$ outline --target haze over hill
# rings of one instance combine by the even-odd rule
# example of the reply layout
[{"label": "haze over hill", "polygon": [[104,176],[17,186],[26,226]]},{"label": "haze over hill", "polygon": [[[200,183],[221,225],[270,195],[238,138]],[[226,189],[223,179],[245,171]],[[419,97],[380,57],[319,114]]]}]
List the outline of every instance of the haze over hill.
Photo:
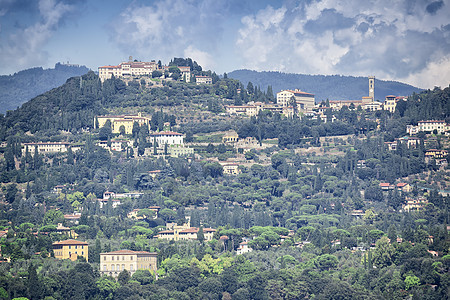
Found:
[{"label": "haze over hill", "polygon": [[0,113],[4,113],[8,110],[12,110],[16,108],[32,98],[61,85],[65,83],[68,78],[85,74],[90,70],[86,66],[70,65],[57,63],[53,69],[44,69],[41,67],[32,68],[18,72],[13,75],[4,75],[0,76]]},{"label": "haze over hill", "polygon": [[[285,89],[299,89],[303,91],[315,94],[316,103],[326,99],[333,100],[357,100],[364,96],[368,96],[368,81],[367,77],[359,77],[336,75],[312,75],[285,73],[270,71],[261,71],[243,70],[236,70],[228,73],[228,77],[240,80],[247,87],[248,81],[264,90],[271,84],[274,94]],[[415,92],[417,93],[422,90],[410,85],[398,82],[375,79],[375,99],[384,101],[386,95],[404,96],[408,96]]]}]

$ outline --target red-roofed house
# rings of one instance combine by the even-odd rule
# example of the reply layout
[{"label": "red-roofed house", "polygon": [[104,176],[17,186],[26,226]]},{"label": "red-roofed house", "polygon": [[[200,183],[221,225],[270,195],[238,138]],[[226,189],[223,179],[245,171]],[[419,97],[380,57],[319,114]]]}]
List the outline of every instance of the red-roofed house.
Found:
[{"label": "red-roofed house", "polygon": [[379,185],[383,191],[392,190],[394,189],[394,186],[389,183],[380,183]]},{"label": "red-roofed house", "polygon": [[397,189],[402,191],[403,192],[411,192],[412,190],[412,186],[407,183],[401,182],[403,183],[397,183]]}]

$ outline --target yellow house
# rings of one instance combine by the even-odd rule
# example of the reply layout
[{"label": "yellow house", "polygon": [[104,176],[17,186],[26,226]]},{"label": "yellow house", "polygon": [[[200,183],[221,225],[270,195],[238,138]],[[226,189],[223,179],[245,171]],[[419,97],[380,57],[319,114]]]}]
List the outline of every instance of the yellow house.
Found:
[{"label": "yellow house", "polygon": [[73,261],[77,260],[78,256],[82,256],[88,259],[88,243],[71,239],[53,243],[53,251],[56,259],[69,259]]},{"label": "yellow house", "polygon": [[115,277],[117,277],[121,271],[126,270],[130,272],[130,275],[132,275],[138,270],[148,270],[156,273],[157,267],[157,253],[153,252],[142,251],[122,250],[99,254],[100,256],[100,274]]},{"label": "yellow house", "polygon": [[[111,124],[112,133],[120,133],[120,127],[123,126],[125,130],[125,134],[132,134],[132,130],[133,128],[134,122],[138,122],[139,126],[145,125],[149,126],[150,118],[143,117],[141,113],[136,114],[138,115],[123,115],[101,116],[96,116],[98,123],[98,128],[102,128],[109,119]],[[95,118],[94,120],[94,127],[96,125]]]}]

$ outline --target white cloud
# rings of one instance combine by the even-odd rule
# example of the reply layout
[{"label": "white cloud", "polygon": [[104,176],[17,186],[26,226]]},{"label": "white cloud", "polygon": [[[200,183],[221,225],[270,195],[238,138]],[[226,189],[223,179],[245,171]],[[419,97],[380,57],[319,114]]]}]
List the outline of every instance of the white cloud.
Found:
[{"label": "white cloud", "polygon": [[112,40],[118,45],[123,52],[128,53],[143,60],[160,59],[167,61],[174,57],[179,57],[189,53],[196,54],[211,65],[211,53],[217,51],[217,44],[221,37],[223,30],[223,23],[226,19],[225,8],[225,4],[207,0],[198,1],[190,0],[169,0],[167,1],[157,1],[151,4],[142,4],[135,2],[128,6],[111,25],[112,30],[111,35]]},{"label": "white cloud", "polygon": [[198,63],[202,68],[206,70],[210,69],[213,70],[216,65],[213,57],[208,53],[195,48],[194,46],[190,45],[184,50],[184,57],[188,57],[192,59]]},{"label": "white cloud", "polygon": [[238,53],[242,55],[246,63],[243,67],[259,70],[276,70],[297,73],[361,75],[374,74],[379,78],[394,79],[404,78],[423,88],[420,82],[436,80],[440,82],[450,82],[449,71],[443,71],[439,68],[448,68],[448,60],[441,57],[450,57],[450,45],[449,24],[450,6],[448,1],[436,3],[427,0],[409,1],[374,0],[368,1],[315,0],[308,3],[295,3],[288,1],[278,10],[269,6],[243,18],[236,45]]},{"label": "white cloud", "polygon": [[[70,5],[54,0],[41,0],[38,4],[40,19],[41,20],[25,28],[17,28],[14,32],[4,33],[5,36],[0,38],[0,64],[5,70],[12,69],[25,68],[42,65],[47,63],[48,53],[42,50],[43,47],[52,36],[57,28],[58,24],[66,14],[73,10],[74,6]],[[3,13],[7,14],[8,12],[5,8]],[[10,59],[14,56],[14,60]]]}]

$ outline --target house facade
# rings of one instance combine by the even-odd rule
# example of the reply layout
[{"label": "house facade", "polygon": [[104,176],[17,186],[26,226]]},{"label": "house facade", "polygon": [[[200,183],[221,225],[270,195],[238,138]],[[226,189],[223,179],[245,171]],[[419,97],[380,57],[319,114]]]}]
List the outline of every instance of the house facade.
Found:
[{"label": "house facade", "polygon": [[63,153],[68,151],[70,144],[71,143],[63,142],[39,142],[35,143],[23,143],[22,153],[25,155],[27,148],[30,155],[34,155],[34,154],[36,147],[39,154],[56,153]]},{"label": "house facade", "polygon": [[98,127],[94,119],[94,128],[100,128],[104,126],[108,119],[111,123],[112,133],[120,133],[121,126],[123,126],[125,130],[125,134],[132,134],[134,122],[138,122],[139,126],[145,125],[149,127],[150,119],[151,118],[143,117],[141,113],[136,114],[138,115],[115,115],[109,116],[96,116],[98,123]]},{"label": "house facade", "polygon": [[158,70],[158,65],[155,61],[147,62],[133,62],[131,56],[129,62],[123,62],[118,65],[112,66],[102,66],[98,68],[98,72],[101,83],[108,79],[112,78],[112,76],[119,78],[124,77],[126,78],[134,76],[142,76],[147,75],[145,76],[151,75],[153,71]]},{"label": "house facade", "polygon": [[108,276],[116,277],[124,270],[128,270],[132,276],[137,270],[148,270],[154,273],[157,269],[157,253],[153,252],[142,251],[122,250],[118,250],[120,251],[115,251],[103,253],[100,254],[100,274]]},{"label": "house facade", "polygon": [[277,104],[278,104],[284,107],[292,106],[291,100],[293,96],[296,105],[299,112],[308,111],[312,111],[315,106],[315,95],[309,93],[303,92],[297,89],[293,90],[284,90],[278,93],[277,94]]},{"label": "house facade", "polygon": [[88,243],[71,239],[68,240],[56,242],[52,244],[53,248],[54,255],[56,259],[69,259],[73,261],[77,260],[79,256],[84,256],[87,260],[88,256]]}]

